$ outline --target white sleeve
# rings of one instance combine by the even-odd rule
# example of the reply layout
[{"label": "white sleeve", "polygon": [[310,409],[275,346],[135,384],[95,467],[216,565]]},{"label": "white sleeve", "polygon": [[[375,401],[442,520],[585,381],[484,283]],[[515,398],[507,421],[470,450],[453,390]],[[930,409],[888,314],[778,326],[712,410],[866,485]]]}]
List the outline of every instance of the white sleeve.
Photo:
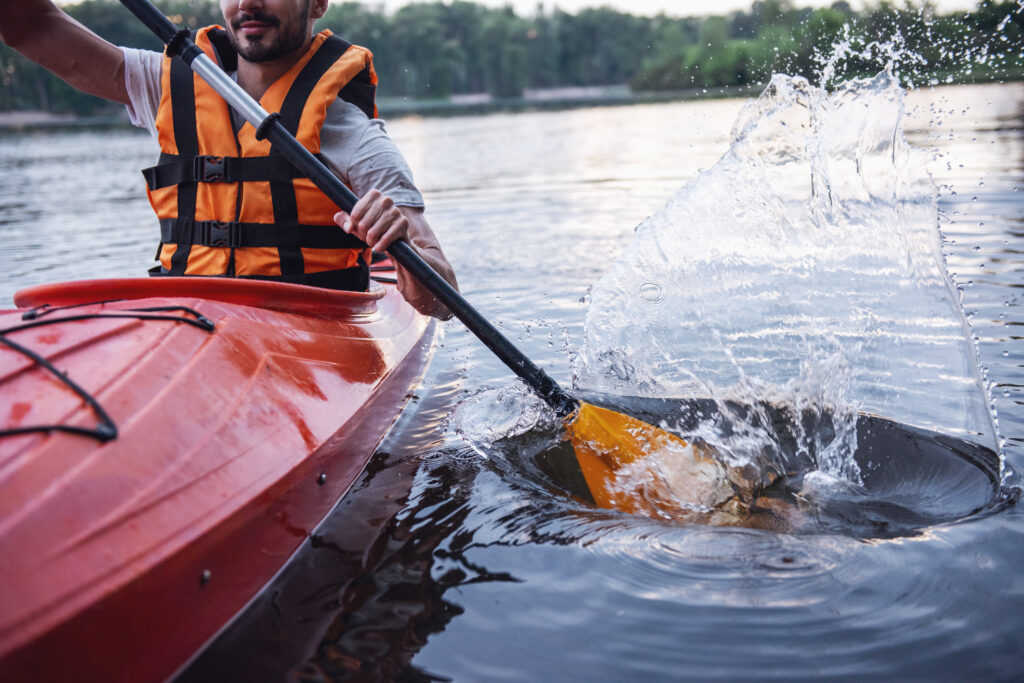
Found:
[{"label": "white sleeve", "polygon": [[155,139],[157,139],[156,120],[161,94],[161,74],[163,55],[157,52],[122,47],[125,63],[125,82],[130,102],[126,107],[132,124],[148,130]]},{"label": "white sleeve", "polygon": [[329,162],[329,166],[348,184],[355,194],[361,196],[373,188],[388,196],[398,205],[422,208],[424,204],[422,196],[414,183],[410,167],[397,147],[387,134],[382,120],[369,118],[356,106],[339,98],[330,105],[321,134],[321,153]]}]

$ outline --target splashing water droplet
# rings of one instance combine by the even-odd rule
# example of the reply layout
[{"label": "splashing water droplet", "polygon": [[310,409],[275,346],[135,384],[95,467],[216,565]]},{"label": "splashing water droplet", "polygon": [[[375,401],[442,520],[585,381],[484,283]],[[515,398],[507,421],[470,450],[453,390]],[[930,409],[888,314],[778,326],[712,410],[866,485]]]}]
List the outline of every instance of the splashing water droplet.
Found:
[{"label": "splashing water droplet", "polygon": [[661,303],[665,297],[665,290],[663,286],[656,282],[645,282],[637,290],[640,297],[646,302],[656,304]]}]

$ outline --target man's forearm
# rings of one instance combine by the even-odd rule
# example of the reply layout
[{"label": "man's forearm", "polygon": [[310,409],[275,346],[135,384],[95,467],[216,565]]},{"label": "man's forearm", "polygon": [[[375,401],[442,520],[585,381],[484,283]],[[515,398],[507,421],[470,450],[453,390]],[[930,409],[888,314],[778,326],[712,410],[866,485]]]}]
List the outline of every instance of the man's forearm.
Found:
[{"label": "man's forearm", "polygon": [[124,60],[120,49],[101,38],[69,16],[48,0],[0,0],[0,36],[5,44],[49,70],[79,90],[124,104],[129,102],[127,90],[124,80]]},{"label": "man's forearm", "polygon": [[28,39],[46,19],[46,15],[57,8],[48,0],[0,0],[0,38],[8,46],[18,49]]},{"label": "man's forearm", "polygon": [[[420,256],[444,279],[457,290],[458,286],[453,269],[442,251],[435,235],[423,215],[423,210],[401,207],[402,212],[410,222],[409,241]],[[425,288],[402,268],[396,264],[399,290],[410,304],[422,313],[444,319],[450,318],[452,313]]]}]

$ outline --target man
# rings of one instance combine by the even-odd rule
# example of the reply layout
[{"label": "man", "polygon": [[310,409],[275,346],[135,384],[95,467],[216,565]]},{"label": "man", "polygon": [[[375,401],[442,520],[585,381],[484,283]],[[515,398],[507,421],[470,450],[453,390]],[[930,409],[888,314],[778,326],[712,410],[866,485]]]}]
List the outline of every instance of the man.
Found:
[{"label": "man", "polygon": [[[116,47],[85,28],[47,0],[0,0],[0,35],[5,43],[81,90],[126,105],[134,125],[148,128],[161,145],[160,163],[145,172],[151,201],[161,221],[160,267],[151,272],[164,275],[220,275],[284,280],[340,289],[364,289],[368,280],[369,254],[355,238],[381,253],[396,239],[403,238],[454,287],[454,274],[423,214],[423,199],[414,185],[407,164],[374,115],[373,95],[376,79],[369,52],[323,32],[314,36],[312,24],[326,12],[328,0],[220,0],[227,31],[212,27],[198,31],[196,42],[234,76],[241,87],[271,111],[281,111],[287,127],[361,197],[351,213],[340,212],[308,179],[296,177],[291,167],[204,83],[179,62],[153,52]],[[451,314],[399,266],[399,291],[419,311],[444,318]]]}]

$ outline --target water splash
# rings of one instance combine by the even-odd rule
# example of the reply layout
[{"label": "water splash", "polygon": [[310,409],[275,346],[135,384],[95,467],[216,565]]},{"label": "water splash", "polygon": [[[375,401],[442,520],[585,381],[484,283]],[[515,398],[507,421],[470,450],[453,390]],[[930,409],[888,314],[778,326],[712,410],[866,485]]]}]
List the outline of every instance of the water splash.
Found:
[{"label": "water splash", "polygon": [[854,33],[849,24],[844,24],[841,37],[826,51],[816,51],[814,58],[817,68],[817,81],[823,88],[831,88],[847,78],[846,73],[858,63],[881,64],[883,72],[892,73],[898,77],[902,73],[907,75],[907,85],[912,85],[912,79],[916,68],[928,66],[928,60],[920,54],[908,48],[906,38],[902,32],[897,32],[885,39],[871,39],[862,34]]},{"label": "water splash", "polygon": [[560,422],[541,399],[519,379],[508,385],[480,391],[457,404],[448,426],[471,445],[481,456],[490,457],[495,442],[533,432],[544,433],[552,431]]},{"label": "water splash", "polygon": [[593,288],[583,344],[573,364],[576,389],[621,397],[710,397],[718,404],[720,417],[685,435],[709,441],[728,465],[786,466],[765,461],[765,455],[780,452],[765,406],[786,406],[796,417],[798,452],[829,478],[860,484],[860,473],[855,461],[857,413],[866,411],[998,449],[997,436],[969,327],[944,262],[939,234],[936,189],[927,172],[925,154],[909,146],[902,135],[903,90],[888,69],[874,78],[849,81],[830,93],[800,78],[778,75],[736,120],[731,148],[714,167],[685,185],[657,214],[642,222],[624,255]]}]

